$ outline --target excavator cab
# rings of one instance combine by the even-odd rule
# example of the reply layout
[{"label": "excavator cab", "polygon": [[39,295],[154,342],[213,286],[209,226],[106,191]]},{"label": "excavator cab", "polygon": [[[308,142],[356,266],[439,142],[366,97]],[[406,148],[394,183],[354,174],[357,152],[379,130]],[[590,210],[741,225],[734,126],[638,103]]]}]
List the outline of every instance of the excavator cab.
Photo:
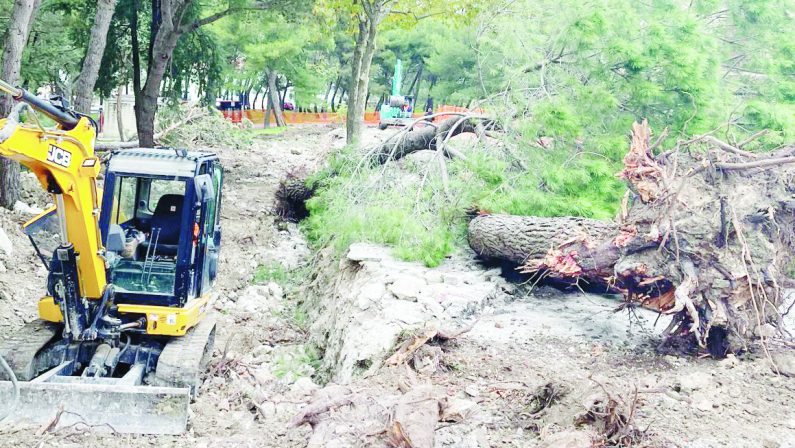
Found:
[{"label": "excavator cab", "polygon": [[221,239],[220,216],[221,191],[223,172],[218,157],[212,154],[166,149],[121,150],[111,156],[106,173],[100,225],[102,239],[107,251],[109,283],[114,286],[117,304],[145,305],[180,308],[209,292],[217,274]]}]

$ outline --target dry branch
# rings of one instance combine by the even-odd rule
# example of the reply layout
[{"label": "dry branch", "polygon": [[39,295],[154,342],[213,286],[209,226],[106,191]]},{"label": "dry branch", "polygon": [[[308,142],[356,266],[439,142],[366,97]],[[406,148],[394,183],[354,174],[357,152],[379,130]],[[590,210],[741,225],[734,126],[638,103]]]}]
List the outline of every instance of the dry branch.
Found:
[{"label": "dry branch", "polygon": [[[191,109],[185,118],[171,125],[154,135],[156,141],[160,140],[175,130],[195,120],[209,115],[209,112],[205,110],[198,111],[195,109]],[[111,151],[115,150],[136,148],[140,147],[139,141],[135,140],[136,141],[124,142],[97,142],[95,146],[95,150],[100,151]]]}]

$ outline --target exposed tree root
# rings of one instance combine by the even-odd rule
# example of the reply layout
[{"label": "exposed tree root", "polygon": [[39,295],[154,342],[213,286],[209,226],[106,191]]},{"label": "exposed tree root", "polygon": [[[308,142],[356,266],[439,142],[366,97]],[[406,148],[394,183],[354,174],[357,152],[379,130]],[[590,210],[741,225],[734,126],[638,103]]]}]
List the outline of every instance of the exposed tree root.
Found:
[{"label": "exposed tree root", "polygon": [[765,340],[780,324],[784,298],[782,289],[795,247],[795,186],[795,157],[790,147],[766,157],[748,152],[708,136],[679,144],[678,150],[654,156],[650,144],[651,132],[646,122],[634,124],[631,144],[620,177],[626,180],[631,191],[616,222],[604,222],[575,218],[544,218],[485,215],[474,218],[469,225],[469,243],[479,255],[519,263],[523,271],[548,278],[598,286],[624,295],[628,305],[647,307],[676,316],[667,333],[670,338],[686,338],[715,356],[724,356],[727,351],[743,351],[751,340]]},{"label": "exposed tree root", "polygon": [[306,202],[313,196],[315,190],[308,186],[307,181],[303,176],[295,175],[291,174],[281,181],[275,195],[275,211],[278,216],[287,221],[294,222],[298,222],[309,216],[309,212],[306,206]]}]

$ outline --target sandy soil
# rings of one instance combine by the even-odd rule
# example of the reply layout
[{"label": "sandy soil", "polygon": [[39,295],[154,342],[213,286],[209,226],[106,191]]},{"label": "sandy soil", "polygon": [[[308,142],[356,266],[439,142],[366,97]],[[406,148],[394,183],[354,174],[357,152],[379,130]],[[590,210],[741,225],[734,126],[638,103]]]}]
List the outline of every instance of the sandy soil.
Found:
[{"label": "sandy soil", "polygon": [[[557,433],[573,430],[573,419],[585,409],[583,402],[604,389],[621,400],[633,402],[637,393],[637,427],[648,431],[643,443],[648,446],[705,447],[795,447],[795,418],[789,409],[795,401],[795,379],[773,375],[764,356],[720,361],[659,355],[655,352],[656,336],[666,324],[650,313],[612,314],[616,302],[596,295],[563,294],[548,288],[526,294],[520,291],[511,302],[483,314],[469,333],[441,346],[443,368],[420,379],[444,388],[450,397],[462,397],[477,404],[477,418],[436,426],[436,447],[477,446],[514,447],[547,446]],[[222,212],[224,235],[221,270],[215,302],[221,336],[201,395],[192,406],[188,432],[177,437],[98,434],[79,427],[37,434],[36,428],[5,428],[0,431],[0,446],[154,446],[305,447],[313,434],[309,425],[290,430],[287,422],[311,400],[320,386],[311,381],[313,363],[304,328],[294,314],[297,289],[284,292],[274,286],[251,287],[257,266],[279,263],[290,269],[310,262],[312,253],[295,225],[277,225],[272,210],[272,198],[279,181],[287,172],[314,170],[332,146],[339,146],[338,132],[326,126],[293,126],[284,134],[258,139],[251,148],[237,151],[219,150],[227,174]],[[15,227],[26,219],[24,213],[0,212],[0,227],[4,228],[14,246],[14,255],[0,255],[0,331],[9,331],[35,317],[35,303],[46,279],[25,239]],[[351,388],[374,394],[398,389],[398,379],[392,371],[355,381]],[[561,393],[550,405],[535,413],[533,398],[539,386],[551,385]],[[385,446],[382,436],[371,436],[353,446]],[[341,431],[356,431],[357,421],[345,421],[345,412],[340,412]],[[377,131],[369,128],[367,138],[383,138]],[[250,304],[253,296],[262,302]]]}]

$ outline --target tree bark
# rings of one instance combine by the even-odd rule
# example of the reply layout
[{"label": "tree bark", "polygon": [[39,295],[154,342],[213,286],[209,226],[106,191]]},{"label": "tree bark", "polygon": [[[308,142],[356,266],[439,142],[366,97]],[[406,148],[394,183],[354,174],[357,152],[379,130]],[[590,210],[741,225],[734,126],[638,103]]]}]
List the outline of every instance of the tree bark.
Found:
[{"label": "tree bark", "polygon": [[142,121],[139,105],[143,103],[142,94],[142,85],[141,72],[142,70],[140,58],[140,50],[138,12],[140,5],[140,0],[133,0],[129,18],[130,24],[131,47],[133,71],[133,85],[134,109],[136,125]]},{"label": "tree bark", "polygon": [[350,92],[349,96],[348,107],[346,118],[346,141],[350,144],[354,138],[356,117],[352,105],[356,101],[351,99],[356,97],[356,93],[359,88],[360,78],[364,49],[367,42],[367,35],[368,27],[366,15],[359,17],[357,38],[351,63],[351,77],[349,81],[348,91]]},{"label": "tree bark", "polygon": [[279,90],[276,84],[277,74],[272,70],[268,69],[269,100],[270,98],[269,106],[274,112],[277,127],[282,127],[286,126],[286,123],[280,102],[280,97]]},{"label": "tree bark", "polygon": [[486,215],[477,216],[469,223],[468,236],[470,247],[482,258],[506,260],[519,265],[542,260],[552,248],[557,248],[584,236],[591,242],[599,245],[615,236],[618,232],[618,227],[615,223],[576,217],[549,218],[545,217],[529,217],[505,215]]},{"label": "tree bark", "polygon": [[99,0],[97,4],[97,10],[89,39],[88,48],[78,80],[74,108],[79,112],[86,114],[90,113],[93,92],[99,73],[100,67],[106,44],[108,31],[115,9],[116,0]]},{"label": "tree bark", "polygon": [[[4,46],[2,71],[0,78],[13,85],[20,83],[20,76],[22,56],[28,37],[31,24],[35,19],[36,13],[40,4],[40,0],[15,0],[4,38]],[[20,167],[17,162],[2,158],[0,162],[0,206],[11,209],[20,197]],[[6,117],[12,109],[14,100],[7,95],[0,95],[0,117]]]},{"label": "tree bark", "polygon": [[119,136],[120,141],[124,142],[126,139],[123,121],[123,111],[122,102],[123,86],[118,86],[117,90],[115,110],[116,114],[116,118]]},{"label": "tree bark", "polygon": [[349,90],[347,119],[346,123],[347,143],[357,145],[362,134],[366,95],[369,88],[369,81],[373,55],[375,50],[378,27],[383,19],[389,12],[391,4],[384,5],[377,2],[372,6],[365,20],[360,23],[359,31],[360,36],[357,40],[357,47],[361,46],[360,54],[356,56],[358,61],[352,74],[353,81]]},{"label": "tree bark", "polygon": [[263,101],[266,101],[264,128],[270,128],[271,116],[273,110],[272,105],[271,96],[270,91],[271,93],[270,87],[268,87]]}]

